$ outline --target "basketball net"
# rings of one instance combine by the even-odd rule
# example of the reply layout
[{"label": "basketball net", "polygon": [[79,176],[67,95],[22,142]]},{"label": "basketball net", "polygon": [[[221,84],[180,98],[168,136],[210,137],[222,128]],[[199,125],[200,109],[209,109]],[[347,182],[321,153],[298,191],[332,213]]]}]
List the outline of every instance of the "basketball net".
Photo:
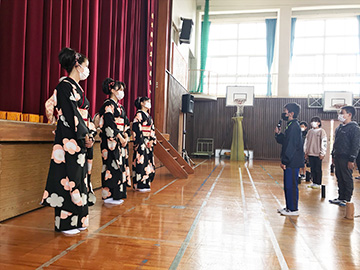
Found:
[{"label": "basketball net", "polygon": [[240,98],[236,98],[238,99],[234,99],[234,102],[237,107],[237,109],[236,116],[238,117],[243,116],[244,108],[244,104],[246,100],[247,99]]}]

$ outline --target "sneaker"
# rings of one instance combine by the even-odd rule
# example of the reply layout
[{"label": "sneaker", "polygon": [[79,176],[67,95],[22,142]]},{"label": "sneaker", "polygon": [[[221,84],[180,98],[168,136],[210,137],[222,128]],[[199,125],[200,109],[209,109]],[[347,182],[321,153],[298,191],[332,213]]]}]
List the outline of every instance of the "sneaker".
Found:
[{"label": "sneaker", "polygon": [[292,211],[288,209],[284,210],[286,211],[281,211],[281,215],[288,216],[297,216],[299,215],[299,211]]},{"label": "sneaker", "polygon": [[338,204],[343,200],[339,200],[337,197],[336,199],[330,200],[329,201],[330,203],[334,204]]},{"label": "sneaker", "polygon": [[139,189],[136,191],[143,192],[149,192],[152,190],[149,188],[142,188],[144,189]]},{"label": "sneaker", "polygon": [[80,228],[76,228],[80,231],[88,230],[87,229],[87,227],[82,227]]},{"label": "sneaker", "polygon": [[300,176],[301,180],[306,180],[306,176],[304,175],[302,175]]},{"label": "sneaker", "polygon": [[80,231],[79,229],[71,229],[69,230],[61,231],[63,234],[68,235],[75,235],[81,232]]},{"label": "sneaker", "polygon": [[360,176],[358,176],[354,178],[357,180],[360,180]]},{"label": "sneaker", "polygon": [[343,201],[340,201],[338,205],[342,207],[345,207],[347,202],[346,200],[341,200]]},{"label": "sneaker", "polygon": [[320,189],[321,186],[317,184],[313,184],[315,183],[312,184],[307,186],[309,188],[316,189]]},{"label": "sneaker", "polygon": [[286,211],[287,210],[286,206],[285,208],[279,209],[277,209],[277,213],[281,213],[282,211]]}]

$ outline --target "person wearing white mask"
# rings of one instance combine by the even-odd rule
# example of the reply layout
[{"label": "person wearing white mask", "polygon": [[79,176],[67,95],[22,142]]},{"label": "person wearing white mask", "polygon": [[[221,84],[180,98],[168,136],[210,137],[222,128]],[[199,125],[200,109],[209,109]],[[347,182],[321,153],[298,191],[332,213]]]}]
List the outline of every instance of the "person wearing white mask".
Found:
[{"label": "person wearing white mask", "polygon": [[337,128],[335,132],[335,140],[333,146],[332,156],[335,167],[335,173],[338,183],[338,198],[328,201],[331,203],[341,206],[346,206],[346,203],[351,201],[354,187],[352,174],[354,167],[354,163],[360,148],[360,128],[358,124],[352,120],[356,113],[354,106],[345,106],[342,107],[338,116],[338,120],[342,123]]},{"label": "person wearing white mask", "polygon": [[99,127],[101,130],[100,135],[101,141],[100,145],[101,149],[103,166],[101,174],[102,184],[102,197],[105,203],[118,205],[122,204],[127,196],[126,183],[126,179],[125,175],[126,171],[124,164],[123,151],[127,146],[130,135],[129,121],[127,119],[125,111],[123,107],[118,103],[124,98],[124,83],[114,80],[110,78],[106,78],[102,84],[102,91],[110,97],[105,100],[99,112]]},{"label": "person wearing white mask", "polygon": [[[41,204],[47,206],[55,207],[55,231],[60,231],[65,234],[70,235],[78,234],[81,230],[86,230],[89,224],[88,207],[95,202],[95,197],[89,184],[87,156],[89,151],[92,147],[96,130],[90,128],[86,121],[88,111],[90,103],[85,96],[83,91],[79,84],[79,80],[84,80],[89,76],[88,59],[83,55],[70,48],[63,48],[58,55],[61,66],[67,71],[68,76],[62,79],[56,87],[53,94],[46,103],[46,112],[49,123],[57,123],[51,161],[47,181]],[[57,115],[57,120],[54,115],[54,109],[56,109]]]},{"label": "person wearing white mask", "polygon": [[151,109],[151,100],[147,97],[138,97],[135,101],[135,106],[138,110],[134,118],[132,128],[134,140],[133,171],[133,186],[135,190],[142,192],[149,192],[151,187],[151,183],[154,179],[155,173],[155,167],[153,149],[156,142],[155,129],[153,121],[148,111]]},{"label": "person wearing white mask", "polygon": [[310,123],[312,128],[308,132],[304,143],[304,147],[305,159],[308,159],[310,164],[312,180],[313,182],[308,188],[319,189],[322,183],[322,161],[326,155],[327,145],[327,136],[325,130],[321,128],[321,121],[320,117],[316,116],[312,118]]}]

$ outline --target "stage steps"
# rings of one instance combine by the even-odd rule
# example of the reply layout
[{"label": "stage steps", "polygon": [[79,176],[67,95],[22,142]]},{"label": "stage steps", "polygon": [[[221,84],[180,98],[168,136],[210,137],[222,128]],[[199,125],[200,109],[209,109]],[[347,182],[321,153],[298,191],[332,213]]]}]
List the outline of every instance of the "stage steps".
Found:
[{"label": "stage steps", "polygon": [[171,173],[174,177],[183,179],[184,178],[188,178],[188,175],[194,173],[194,169],[187,163],[173,146],[166,139],[159,131],[158,129],[155,130],[157,141],[157,143],[154,148],[154,153],[157,157]]}]

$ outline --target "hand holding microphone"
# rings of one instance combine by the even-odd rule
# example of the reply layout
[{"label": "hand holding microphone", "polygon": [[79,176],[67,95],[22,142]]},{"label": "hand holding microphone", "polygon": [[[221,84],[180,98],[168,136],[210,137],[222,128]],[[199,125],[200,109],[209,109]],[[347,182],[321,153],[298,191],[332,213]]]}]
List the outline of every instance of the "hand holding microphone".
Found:
[{"label": "hand holding microphone", "polygon": [[282,120],[280,119],[275,129],[275,133],[279,134],[281,130],[281,128]]}]

